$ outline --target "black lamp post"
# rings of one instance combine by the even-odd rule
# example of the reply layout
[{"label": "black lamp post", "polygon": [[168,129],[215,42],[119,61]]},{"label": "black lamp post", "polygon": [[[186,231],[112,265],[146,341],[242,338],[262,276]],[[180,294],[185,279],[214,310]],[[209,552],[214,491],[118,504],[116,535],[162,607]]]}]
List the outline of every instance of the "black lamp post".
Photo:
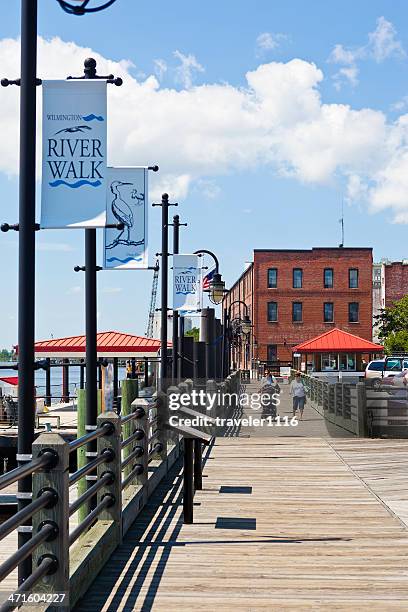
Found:
[{"label": "black lamp post", "polygon": [[162,210],[161,232],[162,234],[162,250],[161,254],[162,258],[161,273],[161,334],[160,338],[161,344],[161,348],[160,387],[161,391],[166,391],[169,373],[167,332],[168,328],[167,322],[168,306],[168,259],[169,255],[168,248],[168,210],[170,206],[178,206],[178,203],[169,204],[169,194],[163,193],[161,203],[153,203],[152,206],[161,206]]},{"label": "black lamp post", "polygon": [[[179,373],[178,370],[178,355],[179,319],[180,319],[178,311],[173,309],[172,330],[172,384],[176,385]],[[173,217],[173,255],[179,254],[179,228],[182,226],[187,226],[187,223],[180,223],[180,218],[178,214]],[[183,334],[184,336],[184,329]]]},{"label": "black lamp post", "polygon": [[[88,432],[96,428],[98,399],[97,378],[98,365],[97,360],[97,272],[103,269],[96,262],[96,251],[97,245],[95,228],[86,228],[85,233],[85,267],[75,266],[74,271],[85,271],[85,307],[86,349],[86,410],[85,427]],[[80,77],[68,77],[68,79],[84,79],[88,80],[105,79],[109,82],[121,87],[123,80],[119,77],[115,78],[112,74],[105,76],[97,75],[95,58],[87,58],[84,62],[84,75]],[[87,455],[90,462],[93,454],[96,449],[96,440],[87,444]],[[123,230],[123,224],[109,224],[105,226]],[[96,497],[90,502],[90,509],[95,502]],[[93,484],[88,480],[88,488]]]},{"label": "black lamp post", "polygon": [[[234,300],[229,306],[228,310],[224,309],[224,319],[227,331],[224,333],[228,340],[224,356],[226,364],[229,364],[230,350],[230,344],[233,336],[235,339],[235,345],[240,347],[241,343],[238,341],[243,335],[245,339],[244,346],[248,343],[248,339],[252,328],[252,324],[249,315],[249,310],[247,304],[241,300]],[[232,307],[236,304],[243,305],[245,314],[242,318],[240,312],[238,316],[231,322],[231,313]]]},{"label": "black lamp post", "polygon": [[[21,77],[14,80],[2,79],[1,86],[7,86],[12,84],[20,86],[20,149],[19,172],[19,223],[11,227],[19,232],[18,328],[19,364],[19,376],[18,395],[19,393],[17,460],[20,466],[31,459],[32,443],[34,439],[34,406],[35,396],[34,373],[35,309],[35,232],[38,228],[35,223],[35,180],[36,158],[36,86],[41,84],[41,80],[37,78],[37,24],[38,0],[21,0]],[[90,0],[83,0],[81,6],[74,6],[63,0],[57,0],[63,9],[78,15],[103,10],[116,1],[110,0],[99,6],[86,8]],[[21,510],[31,502],[31,475],[18,481],[18,510]],[[18,583],[22,584],[31,573],[31,555],[18,565]],[[18,531],[18,545],[20,549],[31,538],[30,529]]]}]

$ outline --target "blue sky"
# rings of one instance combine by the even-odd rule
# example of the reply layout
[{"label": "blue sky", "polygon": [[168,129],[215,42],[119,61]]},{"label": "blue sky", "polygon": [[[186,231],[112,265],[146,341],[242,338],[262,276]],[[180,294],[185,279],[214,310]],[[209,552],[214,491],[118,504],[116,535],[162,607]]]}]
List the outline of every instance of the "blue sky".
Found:
[{"label": "blue sky", "polygon": [[[205,247],[218,253],[224,278],[230,285],[242,271],[254,248],[309,248],[313,246],[335,246],[340,241],[339,215],[344,198],[346,246],[373,246],[375,258],[408,258],[406,247],[408,196],[404,196],[407,137],[404,116],[407,112],[408,16],[405,2],[331,0],[306,2],[235,1],[195,3],[184,1],[147,3],[131,0],[121,0],[102,13],[79,18],[63,13],[55,0],[40,0],[39,31],[45,51],[39,60],[39,76],[62,77],[81,72],[80,60],[88,47],[112,62],[131,61],[113,68],[133,85],[112,94],[112,158],[129,165],[159,163],[161,170],[151,181],[153,201],[164,188],[181,203],[176,211],[189,226],[181,230],[181,246],[185,253]],[[47,230],[37,235],[37,339],[84,332],[83,275],[72,272],[75,265],[83,263],[83,234],[82,230]],[[141,334],[145,332],[152,277],[151,271],[99,273],[99,330],[115,329]],[[17,222],[16,129],[18,114],[10,105],[11,88],[0,90],[0,100],[10,131],[0,147],[1,221]],[[17,341],[17,233],[0,235],[3,298],[0,303],[0,346],[9,346]],[[3,40],[19,36],[19,2],[9,2],[0,26],[0,59],[4,76],[16,77],[16,42]],[[150,209],[150,260],[160,248],[159,208]],[[136,133],[130,146],[121,151],[121,138],[134,128]],[[68,42],[76,43],[71,54]],[[49,42],[56,36],[63,42]]]}]

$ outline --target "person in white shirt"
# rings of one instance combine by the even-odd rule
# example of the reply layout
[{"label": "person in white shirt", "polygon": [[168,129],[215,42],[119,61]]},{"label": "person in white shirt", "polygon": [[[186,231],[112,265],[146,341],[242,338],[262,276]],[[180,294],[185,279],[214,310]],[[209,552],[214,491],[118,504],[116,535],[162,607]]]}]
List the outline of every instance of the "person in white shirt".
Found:
[{"label": "person in white shirt", "polygon": [[300,420],[304,419],[303,418],[303,413],[306,400],[306,394],[304,386],[302,382],[299,372],[295,377],[291,384],[290,388],[290,392],[293,398],[293,416],[295,416],[297,409],[299,409],[300,415]]}]

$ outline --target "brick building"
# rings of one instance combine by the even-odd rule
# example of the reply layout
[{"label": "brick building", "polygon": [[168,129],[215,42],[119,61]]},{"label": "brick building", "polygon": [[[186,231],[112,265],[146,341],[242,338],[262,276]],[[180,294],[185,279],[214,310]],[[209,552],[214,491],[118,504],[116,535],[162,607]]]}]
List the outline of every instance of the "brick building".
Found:
[{"label": "brick building", "polygon": [[[379,263],[373,263],[373,317],[379,314],[382,308],[392,306],[394,302],[399,300],[408,294],[408,260],[396,261],[392,262],[387,260],[384,260]],[[376,330],[374,326],[374,336],[376,340]]]},{"label": "brick building", "polygon": [[232,319],[244,314],[242,304],[231,305],[237,300],[242,300],[247,305],[253,328],[245,359],[244,348],[240,347],[236,361],[240,368],[256,359],[262,362],[281,361],[291,361],[294,346],[336,327],[368,340],[372,340],[372,248],[314,248],[307,250],[285,250],[255,249],[253,261],[231,288],[224,299],[223,308],[229,310]]}]

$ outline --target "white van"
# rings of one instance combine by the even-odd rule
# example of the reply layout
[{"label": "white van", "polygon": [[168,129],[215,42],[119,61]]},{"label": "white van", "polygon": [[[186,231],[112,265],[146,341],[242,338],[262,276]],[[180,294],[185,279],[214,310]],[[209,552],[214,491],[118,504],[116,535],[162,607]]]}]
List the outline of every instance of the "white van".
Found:
[{"label": "white van", "polygon": [[374,360],[369,363],[365,371],[365,375],[364,376],[374,388],[380,387],[384,378],[392,377],[401,372],[408,369],[408,356],[404,355],[405,356],[389,356],[380,360]]}]

